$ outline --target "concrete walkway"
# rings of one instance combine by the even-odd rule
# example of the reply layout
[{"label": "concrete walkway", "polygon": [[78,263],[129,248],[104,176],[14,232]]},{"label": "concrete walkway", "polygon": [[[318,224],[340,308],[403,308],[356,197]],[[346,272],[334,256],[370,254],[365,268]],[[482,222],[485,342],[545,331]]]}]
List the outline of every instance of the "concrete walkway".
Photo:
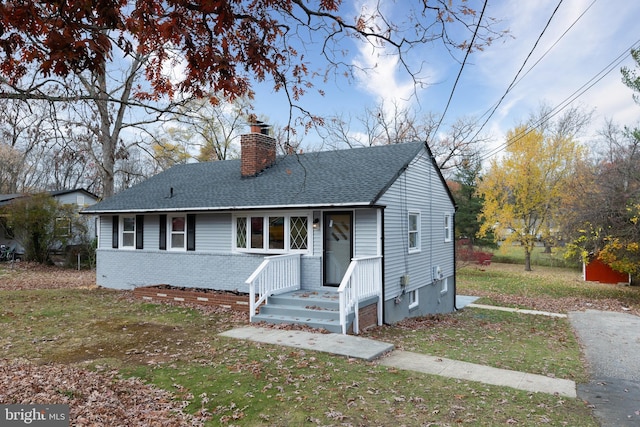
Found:
[{"label": "concrete walkway", "polygon": [[547,393],[572,398],[576,397],[576,383],[569,380],[553,378],[545,376],[497,368],[465,362],[404,351],[395,351],[378,362],[383,365],[405,370],[410,370],[424,373],[500,386],[504,386],[526,391]]},{"label": "concrete walkway", "polygon": [[325,352],[352,358],[357,358],[372,361],[377,359],[381,365],[430,374],[514,388],[527,391],[554,394],[572,398],[576,398],[576,384],[572,381],[508,370],[403,351],[392,351],[395,347],[391,344],[351,335],[314,333],[294,330],[282,330],[249,326],[222,332],[222,336],[271,344]]},{"label": "concrete walkway", "polygon": [[384,354],[393,350],[393,344],[386,343],[352,335],[314,333],[296,330],[283,330],[249,326],[230,330],[219,334],[228,337],[249,340],[258,342],[319,351],[351,358],[357,358],[369,361],[375,360]]},{"label": "concrete walkway", "polygon": [[476,308],[509,312],[525,314],[536,315],[541,315],[545,316],[563,318],[567,318],[567,314],[556,313],[543,311],[523,309],[514,308],[506,307],[492,306],[472,303],[467,305],[469,307]]}]

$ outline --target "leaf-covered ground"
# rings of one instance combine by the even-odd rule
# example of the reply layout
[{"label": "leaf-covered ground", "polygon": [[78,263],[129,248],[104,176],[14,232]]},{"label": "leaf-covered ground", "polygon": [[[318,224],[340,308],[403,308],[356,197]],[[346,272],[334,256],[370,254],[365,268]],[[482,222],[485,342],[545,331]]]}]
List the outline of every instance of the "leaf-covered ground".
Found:
[{"label": "leaf-covered ground", "polygon": [[43,289],[67,289],[71,288],[80,289],[88,289],[96,287],[96,278],[94,270],[83,270],[67,269],[28,262],[16,262],[12,264],[4,263],[0,265],[0,290],[20,290]]},{"label": "leaf-covered ground", "polygon": [[560,313],[567,313],[571,311],[598,310],[623,312],[640,315],[640,287],[584,282],[581,271],[538,266],[534,266],[532,272],[524,272],[521,264],[499,264],[493,263],[488,266],[479,267],[471,266],[459,270],[457,276],[457,293],[482,297],[479,303]]},{"label": "leaf-covered ground", "polygon": [[147,385],[135,378],[120,379],[117,372],[95,372],[63,364],[34,365],[28,362],[0,360],[0,404],[62,404],[69,405],[69,414],[74,426],[174,426],[178,425],[191,426],[202,426],[205,419],[185,413],[182,409],[188,404],[175,400],[169,392]]},{"label": "leaf-covered ground", "polygon": [[[94,287],[95,273],[22,264],[5,271],[0,264],[0,294],[7,289],[0,311],[0,323],[5,334],[0,334],[0,403],[42,402],[71,404],[72,425],[306,425],[458,425],[595,425],[588,409],[579,401],[394,370],[367,363],[246,342],[220,338],[218,332],[247,322],[246,314],[210,312],[130,300],[130,293]],[[468,354],[497,355],[495,360],[480,361],[518,368],[526,351],[516,348],[500,353],[493,349],[513,340],[508,314],[499,314],[497,319],[471,309],[464,318],[456,315],[417,320],[387,330],[402,348],[433,353],[437,347],[462,349],[455,358]],[[544,340],[543,330],[553,328],[557,343],[547,349],[536,345],[536,372],[565,377],[579,377],[578,368],[564,362],[558,365],[556,356],[566,345],[559,325],[521,324],[527,334]],[[482,326],[487,336],[476,338],[462,326]],[[436,329],[448,329],[452,334],[435,337]],[[484,277],[467,280],[484,282]]]}]

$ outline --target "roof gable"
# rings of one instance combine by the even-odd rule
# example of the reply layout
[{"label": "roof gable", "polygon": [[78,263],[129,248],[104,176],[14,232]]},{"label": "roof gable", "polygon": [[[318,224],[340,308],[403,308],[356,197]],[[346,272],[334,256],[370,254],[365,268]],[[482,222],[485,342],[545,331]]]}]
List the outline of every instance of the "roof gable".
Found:
[{"label": "roof gable", "polygon": [[218,210],[266,208],[373,205],[417,155],[425,150],[424,142],[410,143],[280,156],[273,165],[254,177],[242,178],[240,172],[240,160],[232,160],[189,164],[175,166],[137,185],[86,209],[87,213],[95,212],[102,213],[132,211]]}]

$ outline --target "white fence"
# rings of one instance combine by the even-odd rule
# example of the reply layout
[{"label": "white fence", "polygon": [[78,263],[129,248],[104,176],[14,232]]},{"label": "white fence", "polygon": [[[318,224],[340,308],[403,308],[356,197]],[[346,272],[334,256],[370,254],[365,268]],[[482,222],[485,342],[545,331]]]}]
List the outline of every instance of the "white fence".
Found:
[{"label": "white fence", "polygon": [[340,322],[343,334],[347,334],[347,321],[348,317],[351,313],[355,314],[353,326],[354,335],[359,333],[359,302],[364,299],[377,296],[378,300],[377,309],[378,326],[382,324],[382,307],[383,303],[382,288],[382,256],[375,256],[373,257],[353,258],[348,268],[338,289],[340,309]]}]

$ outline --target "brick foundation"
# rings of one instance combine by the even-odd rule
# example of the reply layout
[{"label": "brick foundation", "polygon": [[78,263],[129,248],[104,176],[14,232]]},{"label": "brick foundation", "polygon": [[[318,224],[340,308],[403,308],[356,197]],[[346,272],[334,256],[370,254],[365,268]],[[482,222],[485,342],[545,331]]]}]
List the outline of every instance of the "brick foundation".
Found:
[{"label": "brick foundation", "polygon": [[[211,306],[217,306],[227,308],[246,313],[249,309],[249,294],[244,294],[231,292],[208,290],[202,290],[172,287],[168,285],[157,285],[155,286],[138,287],[133,290],[134,297],[142,300],[160,302],[170,302],[186,304],[197,304]],[[361,332],[371,327],[377,326],[377,302],[367,306],[359,308],[359,326]],[[353,334],[353,324],[348,329],[348,334]]]},{"label": "brick foundation", "polygon": [[138,287],[134,289],[134,297],[149,301],[173,302],[189,304],[196,304],[214,306],[218,306],[244,312],[248,312],[249,308],[249,295],[230,292],[218,291],[204,291],[170,287],[166,285],[157,285],[159,286]]},{"label": "brick foundation", "polygon": [[[362,332],[369,328],[374,327],[378,325],[377,320],[377,303],[374,303],[367,306],[359,308],[359,328],[360,332]],[[347,334],[354,335],[353,324],[351,324],[347,330]]]},{"label": "brick foundation", "polygon": [[361,332],[371,327],[377,326],[377,320],[378,308],[377,303],[375,303],[359,309],[359,325]]}]

